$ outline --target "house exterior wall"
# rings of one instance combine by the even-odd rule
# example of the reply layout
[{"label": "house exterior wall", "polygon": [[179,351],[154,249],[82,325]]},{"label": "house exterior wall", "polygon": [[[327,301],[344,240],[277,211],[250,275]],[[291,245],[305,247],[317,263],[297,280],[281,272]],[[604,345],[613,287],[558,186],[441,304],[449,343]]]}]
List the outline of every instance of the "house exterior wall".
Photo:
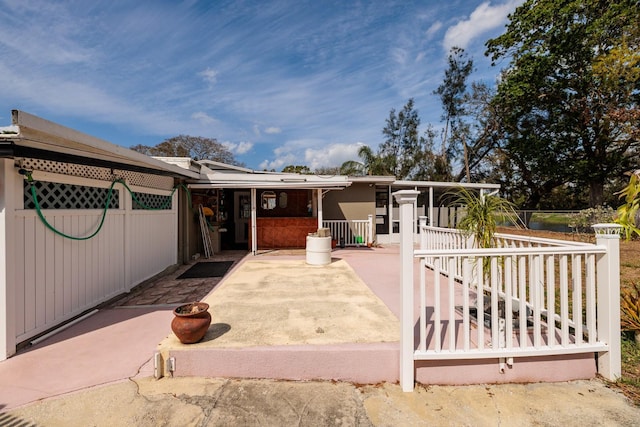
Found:
[{"label": "house exterior wall", "polygon": [[376,214],[375,205],[375,186],[365,183],[360,183],[354,182],[351,186],[339,191],[330,191],[324,195],[323,202],[323,218],[327,220],[360,220],[367,219],[368,215],[373,215],[374,219]]},{"label": "house exterior wall", "polygon": [[[23,177],[19,175],[11,160],[4,160],[2,173],[6,208],[0,221],[1,261],[6,263],[0,285],[2,291],[0,312],[3,312],[0,360],[14,354],[16,343],[27,340],[120,294],[178,262],[178,218],[177,193],[172,194],[171,209],[154,210],[133,209],[131,196],[121,183],[113,186],[119,193],[119,207],[107,209],[103,227],[97,235],[87,240],[72,240],[56,234],[45,226],[34,209],[24,208]],[[102,209],[43,209],[42,213],[50,225],[61,232],[73,236],[87,236],[96,230],[102,218]],[[76,177],[55,173],[34,171],[33,178],[37,181],[106,189],[112,184],[107,181]],[[171,196],[171,191],[128,185],[133,192],[163,196]],[[75,197],[73,193],[63,197]]]}]

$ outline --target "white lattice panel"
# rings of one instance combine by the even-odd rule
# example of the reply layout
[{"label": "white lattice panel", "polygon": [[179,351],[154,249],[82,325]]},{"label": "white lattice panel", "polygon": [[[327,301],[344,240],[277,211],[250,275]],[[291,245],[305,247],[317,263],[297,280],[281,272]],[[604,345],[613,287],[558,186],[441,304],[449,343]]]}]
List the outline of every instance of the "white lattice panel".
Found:
[{"label": "white lattice panel", "polygon": [[91,166],[67,163],[48,160],[26,158],[20,160],[21,167],[30,170],[40,171],[78,177],[93,179],[110,182],[117,178],[125,179],[129,184],[141,187],[169,190],[173,189],[174,181],[172,177],[122,170]]},{"label": "white lattice panel", "polygon": [[174,180],[172,177],[141,173],[137,172],[121,170],[114,170],[114,174],[126,180],[129,184],[137,186],[167,190],[171,190],[174,184]]}]

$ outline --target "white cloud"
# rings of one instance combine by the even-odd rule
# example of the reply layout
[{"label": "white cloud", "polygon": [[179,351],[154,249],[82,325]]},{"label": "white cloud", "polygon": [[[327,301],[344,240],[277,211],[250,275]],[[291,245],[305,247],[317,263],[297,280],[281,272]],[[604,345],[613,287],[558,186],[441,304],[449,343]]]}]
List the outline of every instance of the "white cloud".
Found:
[{"label": "white cloud", "polygon": [[217,121],[216,119],[203,112],[200,111],[192,114],[191,118],[196,120],[203,124],[207,125],[216,123]]},{"label": "white cloud", "polygon": [[346,144],[337,143],[318,149],[309,148],[305,150],[305,163],[312,171],[322,167],[330,167],[339,166],[348,160],[358,160],[358,151],[364,144],[360,142],[356,143]]},{"label": "white cloud", "polygon": [[223,142],[222,145],[224,146],[230,151],[235,154],[240,155],[245,154],[250,151],[253,147],[254,144],[250,142],[246,142],[234,143],[230,142],[226,141],[228,142]]},{"label": "white cloud", "polygon": [[448,28],[445,34],[443,44],[445,49],[448,51],[455,46],[466,49],[472,40],[479,36],[500,26],[505,23],[509,13],[513,12],[518,5],[522,4],[523,0],[510,0],[502,4],[493,5],[489,2],[485,2],[479,5],[471,14],[468,19],[460,21],[456,24]]},{"label": "white cloud", "polygon": [[213,87],[216,84],[218,72],[215,70],[208,67],[203,71],[197,74],[202,77],[204,81],[208,84],[209,88]]},{"label": "white cloud", "polygon": [[269,127],[265,129],[265,133],[270,134],[278,134],[282,132],[281,128],[277,127]]},{"label": "white cloud", "polygon": [[425,35],[427,39],[432,39],[437,32],[442,28],[443,24],[441,21],[437,21],[434,23],[426,30]]}]

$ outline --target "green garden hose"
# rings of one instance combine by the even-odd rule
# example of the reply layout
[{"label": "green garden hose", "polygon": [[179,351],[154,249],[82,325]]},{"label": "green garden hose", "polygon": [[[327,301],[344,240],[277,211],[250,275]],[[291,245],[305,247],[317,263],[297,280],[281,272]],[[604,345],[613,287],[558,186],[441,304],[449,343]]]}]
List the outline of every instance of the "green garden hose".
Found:
[{"label": "green garden hose", "polygon": [[60,236],[68,239],[81,241],[90,239],[98,234],[101,229],[102,229],[111,200],[115,184],[119,183],[123,185],[130,194],[135,202],[145,210],[163,210],[171,203],[172,197],[176,190],[181,187],[185,189],[189,202],[189,206],[191,206],[191,195],[189,189],[182,183],[174,187],[167,201],[161,206],[157,208],[148,207],[136,198],[133,191],[129,188],[125,181],[121,179],[117,179],[112,182],[108,191],[106,203],[102,213],[100,222],[96,230],[90,235],[83,237],[72,236],[64,233],[54,228],[46,219],[43,214],[37,198],[37,193],[32,176],[32,172],[21,168],[18,173],[25,176],[31,192],[38,217],[47,228],[56,234]]}]

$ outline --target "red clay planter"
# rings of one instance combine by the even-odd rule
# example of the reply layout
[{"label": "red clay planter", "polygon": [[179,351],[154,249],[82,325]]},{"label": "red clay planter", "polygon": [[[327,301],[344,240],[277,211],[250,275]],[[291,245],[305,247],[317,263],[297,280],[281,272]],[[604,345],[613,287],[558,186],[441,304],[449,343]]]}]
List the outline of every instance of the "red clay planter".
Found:
[{"label": "red clay planter", "polygon": [[205,335],[211,323],[211,316],[208,311],[209,305],[203,302],[194,302],[182,305],[176,308],[173,312],[175,316],[171,324],[171,328],[182,344],[190,344],[199,342]]}]

